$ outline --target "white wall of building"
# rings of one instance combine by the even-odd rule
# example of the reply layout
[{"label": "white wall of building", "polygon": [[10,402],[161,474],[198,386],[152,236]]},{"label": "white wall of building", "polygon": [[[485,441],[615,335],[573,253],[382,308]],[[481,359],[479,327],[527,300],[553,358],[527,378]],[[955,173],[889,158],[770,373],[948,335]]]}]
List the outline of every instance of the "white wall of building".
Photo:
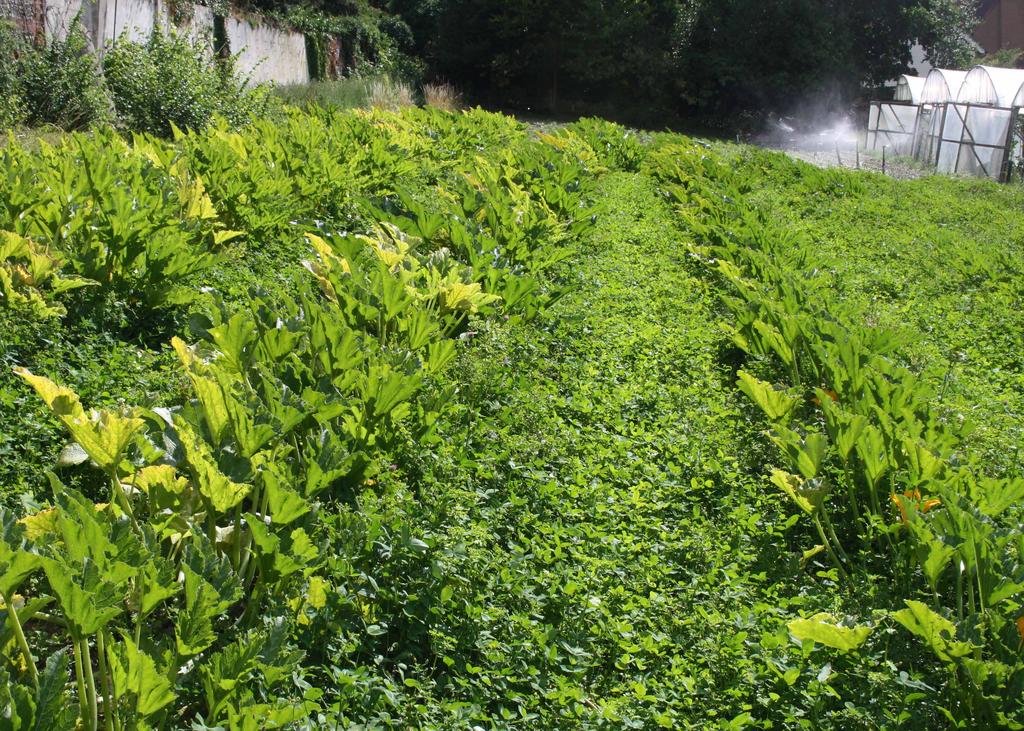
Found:
[{"label": "white wall of building", "polygon": [[253,82],[258,83],[271,81],[282,85],[304,83],[310,82],[305,39],[302,34],[265,24],[258,24],[244,18],[230,16],[225,19],[225,28],[232,54],[237,57],[239,71],[248,75]]},{"label": "white wall of building", "polygon": [[[155,29],[166,31],[172,28],[165,0],[45,0],[46,29],[48,38],[66,38],[72,22],[78,15],[94,49],[100,50],[120,38],[143,43]],[[272,82],[278,84],[306,83],[310,81],[305,40],[302,34],[265,23],[254,17],[248,18],[230,16],[225,19],[225,28],[231,52],[237,56],[237,70],[254,83]],[[176,31],[186,33],[195,40],[209,43],[213,34],[213,11],[207,6],[193,5],[191,17]]]}]

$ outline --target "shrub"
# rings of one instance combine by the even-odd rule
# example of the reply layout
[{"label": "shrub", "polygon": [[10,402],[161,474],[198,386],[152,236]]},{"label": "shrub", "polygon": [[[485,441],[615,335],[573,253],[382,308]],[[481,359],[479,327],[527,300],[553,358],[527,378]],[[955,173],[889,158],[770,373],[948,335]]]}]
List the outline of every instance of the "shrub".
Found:
[{"label": "shrub", "polygon": [[25,43],[14,27],[5,22],[0,22],[0,45],[3,49],[0,53],[0,129],[13,127],[24,119],[24,108],[21,96],[20,59],[25,50]]},{"label": "shrub", "polygon": [[427,84],[423,86],[424,101],[427,106],[435,107],[447,111],[457,111],[462,108],[463,102],[461,94],[456,87],[449,83],[445,82],[437,84]]},{"label": "shrub", "polygon": [[266,87],[250,85],[249,80],[238,75],[231,59],[214,59],[209,48],[176,34],[153,34],[145,44],[123,40],[116,42],[103,60],[104,70],[119,120],[126,128],[169,137],[174,125],[181,129],[203,129],[215,115],[221,115],[237,125],[266,110],[268,95]]},{"label": "shrub", "polygon": [[65,40],[55,39],[45,49],[35,50],[24,44],[24,51],[19,54],[18,67],[21,77],[20,94],[25,112],[25,122],[31,125],[54,124],[68,130],[82,129],[110,119],[110,99],[97,67],[95,58],[89,51],[85,30],[76,18],[71,24]]},{"label": "shrub", "polygon": [[584,140],[597,154],[602,164],[610,168],[637,172],[644,157],[644,149],[635,131],[614,123],[596,118],[582,118],[570,126],[569,130]]}]

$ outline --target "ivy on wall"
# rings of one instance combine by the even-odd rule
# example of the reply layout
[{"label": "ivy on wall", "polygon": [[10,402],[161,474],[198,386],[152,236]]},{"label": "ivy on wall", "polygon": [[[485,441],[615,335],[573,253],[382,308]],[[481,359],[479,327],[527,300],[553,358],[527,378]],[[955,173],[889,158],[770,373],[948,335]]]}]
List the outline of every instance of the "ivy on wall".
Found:
[{"label": "ivy on wall", "polygon": [[[337,0],[298,4],[290,0],[252,0],[236,3],[225,0],[205,0],[204,4],[212,10],[215,17],[214,41],[217,48],[223,47],[225,40],[217,38],[217,21],[232,12],[254,13],[269,21],[305,34],[311,79],[324,79],[336,76],[383,72],[415,81],[423,74],[423,64],[413,57],[414,47],[412,32],[403,20],[370,5],[363,0]],[[184,6],[193,7],[189,0],[178,0],[172,4],[173,12]],[[187,22],[188,14],[181,12],[182,22]]]}]

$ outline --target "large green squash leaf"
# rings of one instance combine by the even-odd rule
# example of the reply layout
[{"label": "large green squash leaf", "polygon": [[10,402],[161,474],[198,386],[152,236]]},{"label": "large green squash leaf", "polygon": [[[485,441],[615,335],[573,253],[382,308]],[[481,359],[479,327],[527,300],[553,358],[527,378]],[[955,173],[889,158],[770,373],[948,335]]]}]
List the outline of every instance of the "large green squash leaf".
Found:
[{"label": "large green squash leaf", "polygon": [[810,618],[803,618],[790,621],[787,626],[792,636],[801,641],[809,640],[847,653],[858,648],[866,641],[873,628],[866,626],[849,627],[836,624],[833,617],[826,613],[819,613]]},{"label": "large green squash leaf", "polygon": [[137,717],[144,719],[156,713],[173,701],[176,697],[172,689],[172,685],[166,674],[159,672],[152,657],[140,650],[128,636],[124,635],[120,644],[108,647],[107,655],[114,688],[115,696],[128,699],[132,710]]},{"label": "large green squash leaf", "polygon": [[214,459],[208,446],[185,420],[180,417],[175,417],[175,425],[187,460],[196,478],[199,491],[210,503],[217,512],[224,513],[240,503],[250,493],[251,485],[234,482],[221,472]]},{"label": "large green squash leaf", "polygon": [[737,384],[740,390],[750,398],[766,415],[773,422],[785,421],[799,402],[798,398],[791,397],[783,390],[775,388],[769,383],[760,380],[743,370],[737,372],[738,377]]},{"label": "large green squash leaf", "polygon": [[116,602],[112,587],[100,584],[93,590],[88,590],[76,582],[67,566],[53,559],[43,558],[42,564],[50,585],[73,632],[76,637],[84,637],[95,633],[124,610]]},{"label": "large green squash leaf", "polygon": [[921,602],[913,600],[905,600],[906,608],[893,613],[893,618],[929,646],[939,659],[948,663],[970,656],[975,648],[969,643],[956,640],[956,626],[949,620],[943,617]]},{"label": "large green squash leaf", "polygon": [[194,656],[211,646],[216,638],[213,628],[213,619],[224,610],[217,589],[186,565],[182,569],[184,575],[185,605],[178,614],[175,624],[175,639],[178,653],[185,657]]},{"label": "large green squash leaf", "polygon": [[61,387],[44,377],[34,375],[25,368],[16,368],[15,372],[33,387],[51,410],[70,432],[75,440],[102,470],[109,471],[118,464],[126,447],[133,437],[145,424],[143,419],[132,417],[122,417],[107,411],[93,412],[91,418],[84,410],[77,395],[70,389]]}]

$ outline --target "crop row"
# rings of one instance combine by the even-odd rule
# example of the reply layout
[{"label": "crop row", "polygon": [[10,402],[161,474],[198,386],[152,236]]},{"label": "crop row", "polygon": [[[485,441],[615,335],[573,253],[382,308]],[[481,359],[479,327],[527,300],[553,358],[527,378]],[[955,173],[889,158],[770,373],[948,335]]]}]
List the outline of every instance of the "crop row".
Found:
[{"label": "crop row", "polygon": [[[564,291],[555,272],[592,216],[587,207],[587,181],[600,166],[590,127],[531,139],[510,119],[478,112],[457,116],[415,110],[401,115],[296,113],[284,123],[258,122],[239,132],[219,126],[166,143],[146,136],[127,141],[112,133],[73,136],[33,153],[8,143],[0,164],[0,305],[37,319],[96,314],[98,322],[116,322],[120,336],[153,341],[171,321],[171,343],[188,386],[180,403],[89,410],[74,391],[21,367],[16,372],[42,399],[70,437],[57,466],[92,474],[78,491],[47,470],[52,497],[25,517],[2,513],[0,600],[6,615],[0,700],[14,729],[178,727],[192,723],[230,728],[266,728],[292,723],[316,711],[320,691],[294,682],[302,656],[289,641],[291,629],[310,623],[334,589],[319,569],[335,558],[316,536],[325,511],[377,477],[397,441],[430,445],[434,428],[456,394],[436,384],[474,316],[528,320],[545,311]],[[188,314],[191,338],[175,325]]]},{"label": "crop row", "polygon": [[[750,359],[747,370],[739,369],[737,386],[765,416],[780,466],[769,477],[813,527],[818,542],[804,551],[804,561],[826,554],[845,584],[857,586],[876,571],[885,576],[905,605],[889,616],[919,639],[947,673],[950,691],[942,712],[953,722],[974,727],[1021,726],[1019,697],[1024,683],[1024,619],[1020,602],[1024,586],[1024,541],[1019,530],[1017,508],[1024,493],[1024,480],[986,474],[986,465],[965,449],[971,427],[942,408],[941,395],[917,373],[899,364],[897,355],[910,338],[903,332],[867,323],[856,312],[816,283],[813,242],[744,201],[744,174],[702,145],[682,141],[662,147],[647,163],[696,241],[689,251],[718,279],[729,319],[721,324],[734,345]],[[821,614],[791,622],[791,634],[845,652],[855,651],[875,628]]]}]

